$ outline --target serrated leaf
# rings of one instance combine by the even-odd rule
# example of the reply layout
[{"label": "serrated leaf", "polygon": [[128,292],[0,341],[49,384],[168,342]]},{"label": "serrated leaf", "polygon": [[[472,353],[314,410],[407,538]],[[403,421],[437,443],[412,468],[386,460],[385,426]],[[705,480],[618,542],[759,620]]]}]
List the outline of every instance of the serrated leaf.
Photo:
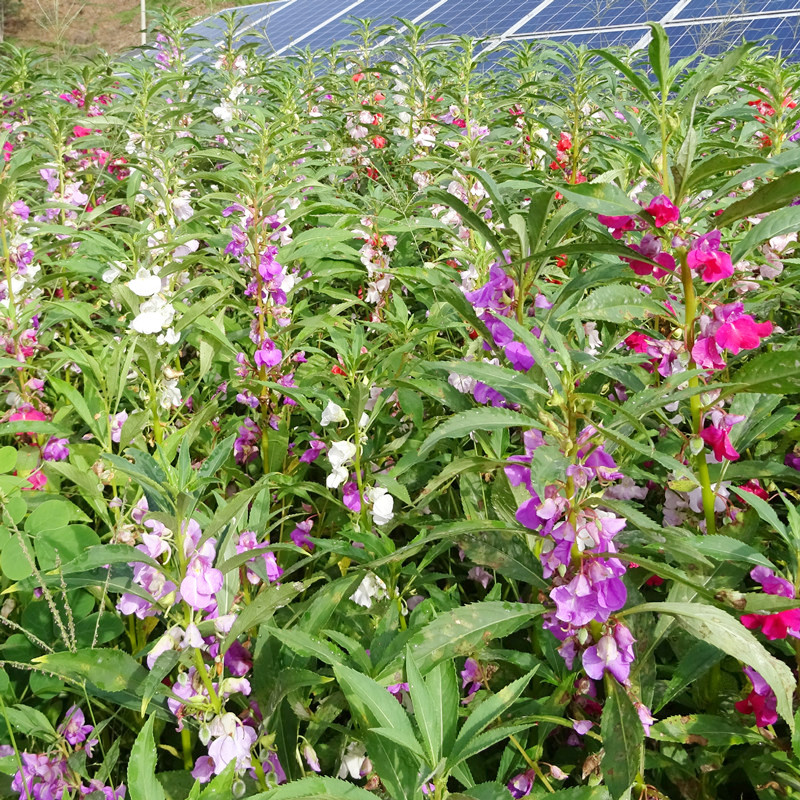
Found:
[{"label": "serrated leaf", "polygon": [[428,436],[419,449],[419,454],[423,455],[431,451],[436,443],[445,439],[463,437],[477,430],[500,430],[511,427],[518,427],[542,429],[542,425],[538,420],[513,411],[509,409],[487,407],[461,412],[451,417],[441,424]]},{"label": "serrated leaf", "polygon": [[605,683],[607,694],[602,712],[601,728],[604,750],[602,765],[604,781],[612,797],[616,800],[624,795],[633,783],[639,771],[643,751],[644,731],[635,709],[624,688],[607,676]]},{"label": "serrated leaf", "polygon": [[778,712],[793,728],[792,698],[797,685],[791,671],[787,666],[769,653],[750,632],[735,618],[721,609],[701,603],[667,603],[646,603],[631,609],[626,613],[650,612],[667,614],[675,617],[678,623],[697,638],[714,646],[758,671],[776,695]]},{"label": "serrated leaf", "polygon": [[596,289],[570,309],[559,313],[558,319],[598,320],[617,323],[644,318],[647,314],[664,315],[665,311],[661,305],[636,288],[625,284],[613,284],[600,287]]},{"label": "serrated leaf", "polygon": [[625,192],[613,183],[584,183],[567,187],[559,187],[559,190],[564,197],[578,206],[593,213],[611,216],[633,215],[638,216],[642,210],[641,206],[631,200]]},{"label": "serrated leaf", "polygon": [[167,800],[164,789],[156,777],[155,772],[157,758],[153,732],[154,717],[150,716],[138,734],[132,749],[128,766],[127,785],[131,800]]},{"label": "serrated leaf", "polygon": [[762,735],[740,723],[717,716],[706,714],[692,714],[694,715],[674,716],[661,720],[651,727],[650,738],[660,741],[694,744],[702,746],[728,746],[746,743],[763,743]]}]

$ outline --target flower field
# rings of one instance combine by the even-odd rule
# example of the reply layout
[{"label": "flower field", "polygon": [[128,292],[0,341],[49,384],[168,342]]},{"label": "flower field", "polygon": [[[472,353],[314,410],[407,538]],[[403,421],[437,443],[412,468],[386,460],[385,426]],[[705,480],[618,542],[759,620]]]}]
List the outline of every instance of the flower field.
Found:
[{"label": "flower field", "polygon": [[670,62],[668,37],[659,26],[642,54],[539,43],[498,54],[468,40],[432,49],[422,27],[391,38],[363,23],[340,51],[267,62],[237,40],[233,19],[224,46],[204,61],[189,63],[198,46],[179,24],[169,24],[142,58],[55,65],[7,45],[0,52],[0,587],[0,797],[34,800],[410,799],[419,800],[784,798],[800,792],[800,601],[800,257],[800,69],[747,44],[720,58]]}]

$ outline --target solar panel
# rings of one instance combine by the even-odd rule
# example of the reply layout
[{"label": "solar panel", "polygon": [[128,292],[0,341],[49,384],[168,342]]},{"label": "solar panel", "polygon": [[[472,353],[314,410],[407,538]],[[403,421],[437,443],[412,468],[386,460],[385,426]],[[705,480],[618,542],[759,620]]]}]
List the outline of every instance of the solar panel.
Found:
[{"label": "solar panel", "polygon": [[[301,49],[327,49],[352,34],[352,19],[366,19],[399,27],[394,18],[399,15],[416,23],[426,21],[446,24],[446,32],[454,36],[465,35],[487,40],[486,49],[498,48],[509,42],[548,38],[596,47],[624,44],[642,49],[649,39],[648,22],[661,22],[670,34],[673,58],[680,58],[701,51],[715,56],[744,39],[756,42],[766,36],[775,37],[772,47],[786,55],[800,54],[800,0],[491,0],[290,0],[233,8],[243,21],[243,42],[255,42],[263,56],[280,57]],[[223,38],[218,14],[199,23],[191,30],[212,42],[211,48],[193,53],[192,59],[210,58],[212,46]]]}]

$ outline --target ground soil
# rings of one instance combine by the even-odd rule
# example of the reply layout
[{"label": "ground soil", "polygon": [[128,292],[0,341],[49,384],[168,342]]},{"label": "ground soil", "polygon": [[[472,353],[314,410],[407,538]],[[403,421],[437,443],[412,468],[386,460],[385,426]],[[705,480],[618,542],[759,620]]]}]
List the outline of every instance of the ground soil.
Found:
[{"label": "ground soil", "polygon": [[[91,55],[101,50],[116,53],[140,43],[140,11],[139,0],[25,0],[6,18],[5,39],[17,45],[35,46],[50,51],[58,49],[62,55],[72,53]],[[237,4],[228,0],[189,0],[181,4],[189,18],[200,17]],[[57,13],[65,20],[75,17],[73,23],[65,28],[61,36],[53,22]],[[163,0],[148,0],[148,8],[157,9]]]}]

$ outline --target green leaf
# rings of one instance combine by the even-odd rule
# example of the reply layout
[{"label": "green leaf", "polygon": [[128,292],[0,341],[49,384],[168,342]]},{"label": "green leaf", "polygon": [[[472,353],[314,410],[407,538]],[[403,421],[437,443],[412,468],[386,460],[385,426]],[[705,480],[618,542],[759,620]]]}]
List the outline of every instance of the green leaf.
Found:
[{"label": "green leaf", "polygon": [[166,795],[164,789],[156,777],[155,772],[157,757],[153,733],[154,716],[150,716],[138,734],[132,749],[128,765],[127,784],[131,800],[166,800]]},{"label": "green leaf", "polygon": [[426,749],[428,763],[431,767],[436,765],[441,757],[443,742],[443,729],[442,698],[434,696],[429,690],[414,660],[410,647],[406,653],[406,678],[414,711],[414,715]]},{"label": "green leaf", "polygon": [[714,646],[702,641],[697,641],[682,657],[678,663],[667,686],[654,711],[657,712],[685,690],[692,683],[703,675],[713,666],[721,661],[725,654]]},{"label": "green leaf", "polygon": [[728,746],[747,743],[763,743],[763,737],[759,732],[748,728],[744,724],[734,722],[719,716],[704,714],[694,714],[692,715],[674,716],[659,721],[651,727],[650,738],[657,741],[674,742],[684,744],[696,744],[702,747],[711,746]]},{"label": "green leaf", "polygon": [[749,563],[764,566],[775,569],[775,565],[757,550],[751,546],[731,537],[722,535],[713,535],[709,536],[695,536],[690,541],[692,546],[705,555],[720,560]]},{"label": "green leaf", "polygon": [[100,538],[92,529],[85,525],[69,525],[63,528],[40,532],[36,537],[35,547],[37,559],[42,569],[51,570],[58,564],[68,563],[76,558],[86,549],[100,544]]},{"label": "green leaf", "polygon": [[742,239],[735,243],[731,252],[731,259],[734,264],[746,257],[756,246],[774,237],[789,233],[796,233],[800,227],[800,206],[788,206],[775,211],[752,227]]},{"label": "green leaf", "polygon": [[650,612],[667,614],[675,617],[678,623],[697,638],[714,646],[759,672],[777,696],[777,711],[793,727],[792,699],[796,684],[791,671],[787,666],[769,653],[750,632],[735,618],[721,609],[701,603],[667,603],[646,603],[630,609],[626,613]]},{"label": "green leaf", "polygon": [[107,692],[136,691],[147,676],[147,671],[129,655],[119,650],[104,648],[89,648],[71,652],[63,651],[40,656],[32,660],[45,670],[54,674],[63,679],[75,681],[89,681],[100,689]]},{"label": "green leaf", "polygon": [[226,652],[236,638],[243,632],[270,620],[278,609],[286,605],[315,581],[321,579],[321,575],[313,579],[305,582],[284,583],[279,585],[266,584],[253,601],[242,609],[235,621],[222,646],[222,651]]},{"label": "green leaf", "polygon": [[375,800],[375,794],[367,791],[351,783],[339,779],[321,776],[310,776],[289,783],[267,792],[254,795],[250,800],[325,800],[329,798],[336,800]]},{"label": "green leaf", "polygon": [[612,216],[623,216],[632,215],[637,216],[642,212],[642,207],[630,199],[625,192],[613,183],[583,183],[572,186],[563,186],[558,189],[564,197],[578,206],[593,213]]},{"label": "green leaf", "polygon": [[11,472],[15,469],[17,458],[17,449],[11,446],[0,447],[0,474],[7,474]]},{"label": "green leaf", "polygon": [[454,415],[441,424],[428,436],[419,449],[419,454],[423,455],[431,451],[436,443],[445,439],[464,437],[476,430],[500,430],[512,427],[531,427],[541,430],[542,426],[539,420],[518,413],[508,409],[485,407],[462,412]]},{"label": "green leaf", "polygon": [[558,314],[558,319],[598,320],[616,323],[644,318],[646,314],[665,315],[665,310],[661,305],[636,288],[625,284],[613,284],[597,288],[571,308]]},{"label": "green leaf", "polygon": [[601,724],[602,739],[605,752],[602,761],[602,767],[605,784],[614,800],[622,797],[633,783],[639,771],[643,753],[644,731],[635,709],[625,690],[612,678],[606,675],[606,698],[603,709]]},{"label": "green leaf", "polygon": [[334,674],[349,704],[354,717],[359,720],[363,728],[384,728],[392,730],[407,749],[412,752],[420,752],[409,718],[402,706],[388,690],[370,678],[340,663],[334,667]]},{"label": "green leaf", "polygon": [[14,581],[24,580],[33,574],[33,566],[32,562],[33,554],[30,544],[26,542],[27,547],[25,549],[21,540],[24,534],[19,533],[13,535],[5,544],[0,555],[0,568],[5,576]]},{"label": "green leaf", "polygon": [[5,708],[5,712],[13,729],[24,735],[50,742],[55,742],[59,738],[51,723],[41,711],[25,705],[16,705]]},{"label": "green leaf", "polygon": [[714,222],[719,227],[723,227],[742,218],[761,214],[781,208],[790,204],[794,198],[800,195],[800,173],[787,173],[759,188],[747,197],[733,203]]},{"label": "green leaf", "polygon": [[724,393],[750,392],[785,395],[800,391],[800,350],[777,350],[770,352],[761,352],[752,357],[747,363],[731,375],[730,383]]},{"label": "green leaf", "polygon": [[423,628],[411,636],[409,643],[420,671],[425,674],[441,661],[458,656],[467,656],[475,653],[492,639],[500,638],[516,631],[530,623],[544,611],[540,605],[495,601],[485,601],[467,605],[443,613]]},{"label": "green leaf", "polygon": [[463,754],[474,739],[488,726],[511,708],[532,678],[535,670],[505,686],[472,709],[470,714],[460,731],[448,760],[450,766],[463,760]]},{"label": "green leaf", "polygon": [[228,764],[221,774],[215,776],[202,792],[200,795],[200,800],[230,800],[233,796],[232,788],[235,772],[235,759]]},{"label": "green leaf", "polygon": [[649,26],[651,31],[651,38],[648,48],[648,55],[651,68],[659,83],[662,94],[665,97],[669,89],[668,80],[670,49],[669,41],[664,28],[652,22]]},{"label": "green leaf", "polygon": [[437,189],[430,189],[426,195],[434,202],[451,208],[459,214],[464,222],[481,235],[488,244],[494,249],[501,261],[505,261],[502,246],[496,236],[486,222],[477,213],[458,198],[448,192]]}]

